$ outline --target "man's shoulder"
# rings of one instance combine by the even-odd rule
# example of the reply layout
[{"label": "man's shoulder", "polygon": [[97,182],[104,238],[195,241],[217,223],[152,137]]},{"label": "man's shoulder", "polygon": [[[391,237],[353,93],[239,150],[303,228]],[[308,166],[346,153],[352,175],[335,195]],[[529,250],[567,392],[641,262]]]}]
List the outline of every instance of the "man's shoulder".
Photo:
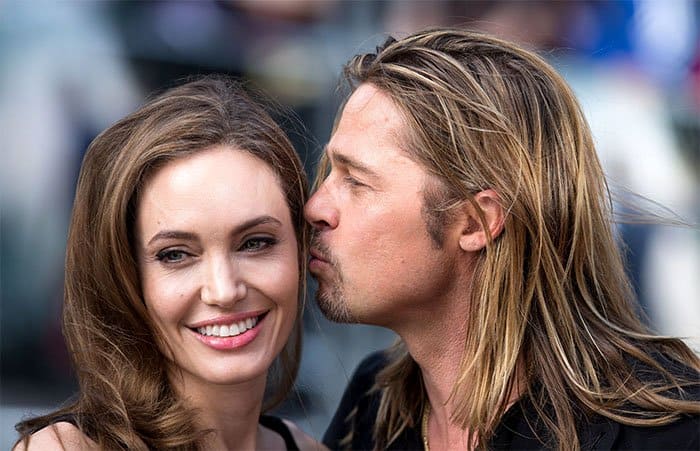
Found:
[{"label": "man's shoulder", "polygon": [[619,449],[652,450],[670,449],[677,450],[700,450],[700,415],[683,415],[678,419],[668,424],[653,426],[636,426],[624,424],[611,420],[600,423],[591,431],[597,433],[588,437],[597,441],[595,449]]},{"label": "man's shoulder", "polygon": [[[675,420],[668,423],[650,426],[639,426],[627,424],[598,416],[599,423],[591,429],[601,433],[602,442],[608,441],[611,449],[655,450],[662,449],[687,450],[700,450],[700,414],[684,413],[679,412]],[[631,365],[638,380],[666,398],[687,403],[700,404],[700,372],[691,364],[669,356],[662,352],[650,352],[649,354],[666,372],[643,362],[632,360]],[[626,410],[635,418],[642,418],[649,408],[648,417],[659,416],[653,406],[643,407],[631,402],[625,405]],[[608,449],[607,445],[601,448]]]},{"label": "man's shoulder", "polygon": [[376,383],[378,374],[389,364],[389,358],[386,351],[377,351],[371,353],[359,362],[347,385],[345,397],[353,399],[355,405],[361,407],[363,416],[370,415],[378,408],[379,399],[382,395]]},{"label": "man's shoulder", "polygon": [[343,443],[352,434],[352,447],[362,449],[373,448],[372,433],[373,426],[377,413],[380,395],[380,391],[374,390],[377,374],[387,365],[389,360],[385,351],[377,351],[366,356],[358,365],[348,383],[339,405],[323,437],[323,443],[331,449],[341,449],[347,447]]},{"label": "man's shoulder", "polygon": [[377,374],[384,368],[385,368],[389,361],[385,350],[380,350],[369,354],[360,361],[350,380],[351,383],[355,382],[356,383],[363,386],[372,386],[376,379]]},{"label": "man's shoulder", "polygon": [[[649,355],[657,365],[655,367],[645,362],[632,360],[631,366],[638,381],[651,391],[668,399],[683,402],[700,403],[700,369],[692,362],[686,362],[678,358],[672,357],[662,352],[650,352]],[[631,410],[639,412],[639,406],[635,406]]]},{"label": "man's shoulder", "polygon": [[[645,444],[649,447],[654,444],[658,444],[658,448],[677,449],[700,450],[700,415],[683,415],[681,418],[669,424],[652,428],[647,428],[640,441],[640,446],[636,449],[643,449],[642,444]],[[637,430],[642,428],[633,428]]]}]

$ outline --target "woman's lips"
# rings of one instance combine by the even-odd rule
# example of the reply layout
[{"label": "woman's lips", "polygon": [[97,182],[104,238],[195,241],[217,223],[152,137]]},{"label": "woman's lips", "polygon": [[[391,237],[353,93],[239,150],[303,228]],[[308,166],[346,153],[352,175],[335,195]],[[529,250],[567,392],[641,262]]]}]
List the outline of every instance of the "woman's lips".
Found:
[{"label": "woman's lips", "polygon": [[245,319],[229,323],[221,323],[220,318],[213,322],[207,322],[207,325],[201,325],[196,328],[189,327],[199,341],[216,350],[231,350],[241,348],[253,341],[258,335],[260,331],[268,312],[266,311],[260,315],[251,317],[249,314]]},{"label": "woman's lips", "polygon": [[193,323],[186,325],[191,329],[196,329],[203,327],[218,325],[227,325],[241,321],[245,321],[250,318],[251,319],[259,317],[269,311],[267,310],[258,310],[238,313],[236,314],[224,315],[209,319]]}]

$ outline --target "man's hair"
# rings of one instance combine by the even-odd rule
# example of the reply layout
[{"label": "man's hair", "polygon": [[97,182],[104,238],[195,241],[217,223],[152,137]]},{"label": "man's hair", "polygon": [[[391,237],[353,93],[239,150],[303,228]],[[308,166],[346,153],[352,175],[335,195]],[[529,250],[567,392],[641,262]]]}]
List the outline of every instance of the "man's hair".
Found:
[{"label": "man's hair", "polygon": [[[442,198],[436,201],[434,191],[426,205],[441,214],[457,202],[469,201],[480,212],[472,196],[484,189],[496,190],[506,214],[504,231],[479,254],[468,304],[467,333],[460,375],[451,395],[456,407],[451,419],[469,431],[485,448],[506,408],[516,380],[516,367],[525,377],[523,391],[531,398],[539,417],[549,432],[550,447],[577,449],[576,417],[593,412],[626,424],[645,426],[672,423],[682,412],[700,413],[700,404],[684,399],[683,387],[698,383],[696,376],[685,380],[659,363],[659,358],[682,363],[696,375],[700,365],[698,358],[680,339],[653,336],[639,319],[621,254],[613,235],[611,199],[585,118],[569,86],[543,59],[533,53],[496,38],[459,29],[431,29],[396,41],[391,39],[374,53],[355,56],[345,67],[345,77],[352,87],[368,82],[390,96],[404,118],[403,144],[410,156],[441,181]],[[383,449],[407,427],[417,426],[426,398],[418,367],[399,340],[376,384],[382,395],[375,431],[376,449]],[[660,380],[639,380],[638,365],[660,373]]]},{"label": "man's hair", "polygon": [[[69,416],[76,420],[81,430],[106,449],[197,449],[208,432],[197,429],[196,415],[175,392],[167,377],[169,361],[160,349],[168,346],[148,314],[143,298],[134,243],[135,216],[140,190],[154,173],[169,162],[220,145],[253,155],[272,169],[286,198],[298,242],[299,295],[305,294],[308,227],[303,216],[303,207],[307,197],[307,183],[302,165],[288,138],[267,112],[248,95],[239,83],[229,78],[210,76],[175,87],[152,99],[138,110],[101,133],[90,145],[85,156],[78,181],[66,251],[63,333],[79,379],[80,393],[77,400],[59,411],[18,424],[17,429],[23,437]],[[299,364],[301,337],[300,318],[303,304],[300,300],[295,326],[275,365],[268,382],[266,410],[283,400],[292,386]]]}]

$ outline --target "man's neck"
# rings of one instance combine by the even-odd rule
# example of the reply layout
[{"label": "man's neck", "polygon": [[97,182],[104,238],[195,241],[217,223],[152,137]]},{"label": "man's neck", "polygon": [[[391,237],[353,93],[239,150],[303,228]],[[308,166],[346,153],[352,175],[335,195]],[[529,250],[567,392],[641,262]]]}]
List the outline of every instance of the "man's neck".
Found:
[{"label": "man's neck", "polygon": [[420,367],[425,387],[431,407],[430,420],[430,441],[432,450],[443,449],[469,449],[466,445],[466,431],[451,422],[450,417],[455,408],[454,400],[450,396],[460,374],[460,369],[464,354],[466,338],[466,330],[468,311],[468,299],[463,294],[458,299],[455,295],[447,299],[435,299],[430,307],[430,311],[416,316],[416,320],[413,324],[406,322],[403,328],[396,330],[405,343],[408,351]]},{"label": "man's neck", "polygon": [[[432,312],[424,315],[425,320],[420,323],[420,327],[406,328],[401,331],[397,331],[405,343],[409,353],[420,367],[424,385],[430,405],[430,411],[428,424],[430,449],[434,451],[444,449],[474,449],[477,444],[468,442],[469,431],[449,420],[459,404],[459,397],[452,397],[454,388],[461,375],[461,365],[464,360],[468,318],[468,300],[462,299],[454,302],[444,300],[440,303],[436,302]],[[513,375],[520,384],[516,383],[507,401],[506,409],[522,395],[522,383],[525,378],[520,364]]]},{"label": "man's neck", "polygon": [[[459,263],[452,284],[438,297],[431,299],[402,321],[395,323],[393,329],[403,340],[409,353],[420,367],[424,385],[430,406],[430,414],[427,421],[429,445],[432,451],[447,449],[474,449],[476,444],[468,440],[470,431],[450,419],[460,405],[461,396],[452,396],[456,385],[461,377],[462,363],[473,356],[465,356],[469,318],[471,307],[471,278],[474,273],[473,261],[465,260]],[[518,398],[516,392],[508,402]],[[421,307],[425,311],[418,311]]]},{"label": "man's neck", "polygon": [[457,263],[454,273],[456,277],[452,279],[452,283],[434,297],[426,300],[420,305],[416,305],[414,310],[397,319],[391,327],[403,340],[411,356],[420,366],[429,396],[436,406],[445,405],[459,376],[460,368],[464,355],[470,309],[471,275],[473,271],[469,260]]}]

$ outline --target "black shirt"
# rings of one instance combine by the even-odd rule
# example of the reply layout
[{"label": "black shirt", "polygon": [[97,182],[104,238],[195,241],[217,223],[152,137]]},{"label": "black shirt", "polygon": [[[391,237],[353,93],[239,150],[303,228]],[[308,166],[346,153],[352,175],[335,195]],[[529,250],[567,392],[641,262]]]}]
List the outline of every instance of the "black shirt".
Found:
[{"label": "black shirt", "polygon": [[[639,427],[623,425],[599,415],[582,418],[577,429],[582,450],[700,450],[700,415],[685,416],[680,420],[668,425],[652,427]],[[323,438],[323,443],[331,449],[343,449],[340,445],[341,440],[354,428],[353,438],[349,448],[353,450],[370,450],[375,447],[372,435],[381,395],[379,391],[368,393],[374,384],[376,374],[388,363],[382,351],[370,355],[362,361],[350,380],[339,406]],[[546,442],[548,436],[542,424],[538,421],[533,405],[527,397],[523,397],[509,408],[502,418],[487,448],[497,450],[537,450],[548,449]],[[420,426],[412,428],[407,428],[386,448],[392,450],[423,450]],[[693,399],[700,400],[697,385],[691,395]],[[349,424],[346,419],[356,407],[357,411]]]},{"label": "black shirt", "polygon": [[260,425],[272,430],[280,435],[284,440],[287,451],[298,451],[299,449],[287,425],[278,417],[266,415],[262,415],[259,420]]}]

